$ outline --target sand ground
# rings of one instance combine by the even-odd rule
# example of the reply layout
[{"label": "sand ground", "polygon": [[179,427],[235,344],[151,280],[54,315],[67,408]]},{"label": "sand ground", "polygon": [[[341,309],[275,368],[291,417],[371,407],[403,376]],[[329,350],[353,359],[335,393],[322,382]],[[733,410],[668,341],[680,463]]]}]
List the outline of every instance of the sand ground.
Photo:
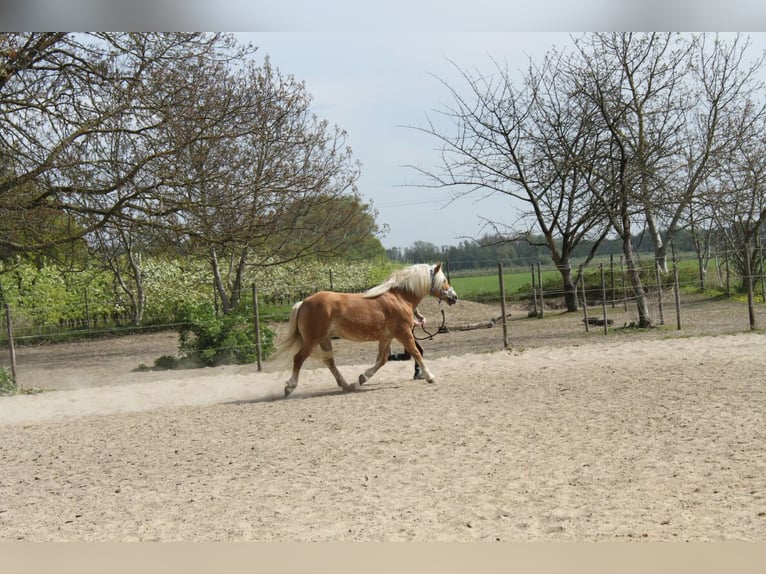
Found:
[{"label": "sand ground", "polygon": [[[175,335],[164,333],[115,340],[20,349],[19,364],[23,384],[50,389],[42,394],[0,398],[0,541],[46,541],[322,541],[739,540],[766,541],[766,381],[764,375],[766,336],[759,333],[709,335],[687,315],[688,330],[658,329],[648,333],[583,334],[580,318],[565,314],[531,321],[517,308],[510,326],[511,350],[502,350],[501,328],[454,331],[423,343],[436,384],[412,380],[412,362],[389,363],[357,393],[342,394],[325,368],[304,370],[298,389],[288,400],[280,399],[286,375],[269,366],[261,373],[252,365],[188,371],[136,372],[137,366],[174,351]],[[340,367],[349,379],[371,364],[375,347],[337,344]],[[451,325],[491,318],[497,309],[466,303],[448,311]],[[427,309],[430,325],[440,323],[437,307]]]}]

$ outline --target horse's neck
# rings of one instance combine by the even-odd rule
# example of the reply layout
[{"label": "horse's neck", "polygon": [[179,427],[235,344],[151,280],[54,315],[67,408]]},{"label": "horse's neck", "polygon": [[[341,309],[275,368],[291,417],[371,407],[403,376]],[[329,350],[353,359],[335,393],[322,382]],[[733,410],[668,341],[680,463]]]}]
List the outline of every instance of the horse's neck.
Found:
[{"label": "horse's neck", "polygon": [[413,310],[419,305],[423,298],[410,292],[396,288],[391,290],[393,294],[394,293],[400,298],[404,300],[411,306]]}]

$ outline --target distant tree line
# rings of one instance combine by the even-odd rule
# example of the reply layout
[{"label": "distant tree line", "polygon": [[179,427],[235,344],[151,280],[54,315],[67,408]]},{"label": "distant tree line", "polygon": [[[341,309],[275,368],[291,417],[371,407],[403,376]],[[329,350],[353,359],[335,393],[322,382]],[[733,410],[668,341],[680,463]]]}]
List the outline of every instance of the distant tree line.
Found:
[{"label": "distant tree line", "polygon": [[[455,245],[446,245],[438,246],[430,242],[418,241],[407,247],[394,247],[385,250],[389,259],[402,263],[431,262],[441,261],[448,262],[450,271],[477,270],[491,268],[501,261],[507,267],[524,267],[537,262],[545,262],[550,260],[550,252],[544,244],[544,238],[539,235],[521,239],[510,240],[500,235],[487,234],[477,240],[464,240]],[[621,256],[623,247],[621,239],[605,239],[597,246],[590,240],[583,240],[572,251],[572,261],[585,261],[593,252],[597,256],[608,255]],[[653,259],[655,247],[652,237],[647,231],[632,237],[634,251]],[[681,229],[673,236],[674,248],[677,252],[690,253],[695,252],[695,243],[693,234],[687,230]]]}]

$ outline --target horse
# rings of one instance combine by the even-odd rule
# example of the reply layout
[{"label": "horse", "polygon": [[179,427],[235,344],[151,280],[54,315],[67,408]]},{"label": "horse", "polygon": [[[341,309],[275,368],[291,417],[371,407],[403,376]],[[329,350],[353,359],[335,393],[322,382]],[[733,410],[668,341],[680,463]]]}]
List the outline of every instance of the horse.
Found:
[{"label": "horse", "polygon": [[418,305],[428,294],[452,306],[459,298],[441,268],[440,264],[416,264],[393,273],[387,280],[363,293],[356,294],[320,291],[295,304],[291,310],[286,334],[276,345],[274,360],[293,358],[291,375],[284,388],[285,397],[289,396],[297,386],[301,367],[310,356],[320,358],[332,373],[338,385],[346,392],[357,390],[356,384],[348,384],[335,365],[331,339],[337,337],[357,342],[378,341],[378,352],[375,364],[358,377],[358,382],[361,387],[388,361],[392,339],[399,341],[418,364],[428,383],[435,383],[435,378],[424,364],[413,334],[414,316]]}]

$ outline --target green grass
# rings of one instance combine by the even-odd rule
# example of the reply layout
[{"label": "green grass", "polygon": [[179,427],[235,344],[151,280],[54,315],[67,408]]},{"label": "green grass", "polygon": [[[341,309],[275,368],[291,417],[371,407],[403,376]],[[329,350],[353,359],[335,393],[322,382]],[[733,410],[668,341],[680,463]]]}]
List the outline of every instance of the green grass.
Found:
[{"label": "green grass", "polygon": [[[498,273],[475,276],[455,277],[451,278],[451,284],[461,298],[470,300],[474,299],[499,298],[500,290]],[[510,297],[522,291],[526,294],[531,288],[532,276],[530,270],[525,272],[509,273],[503,273],[506,296]],[[543,282],[552,279],[560,279],[560,273],[554,269],[541,272]]]}]

